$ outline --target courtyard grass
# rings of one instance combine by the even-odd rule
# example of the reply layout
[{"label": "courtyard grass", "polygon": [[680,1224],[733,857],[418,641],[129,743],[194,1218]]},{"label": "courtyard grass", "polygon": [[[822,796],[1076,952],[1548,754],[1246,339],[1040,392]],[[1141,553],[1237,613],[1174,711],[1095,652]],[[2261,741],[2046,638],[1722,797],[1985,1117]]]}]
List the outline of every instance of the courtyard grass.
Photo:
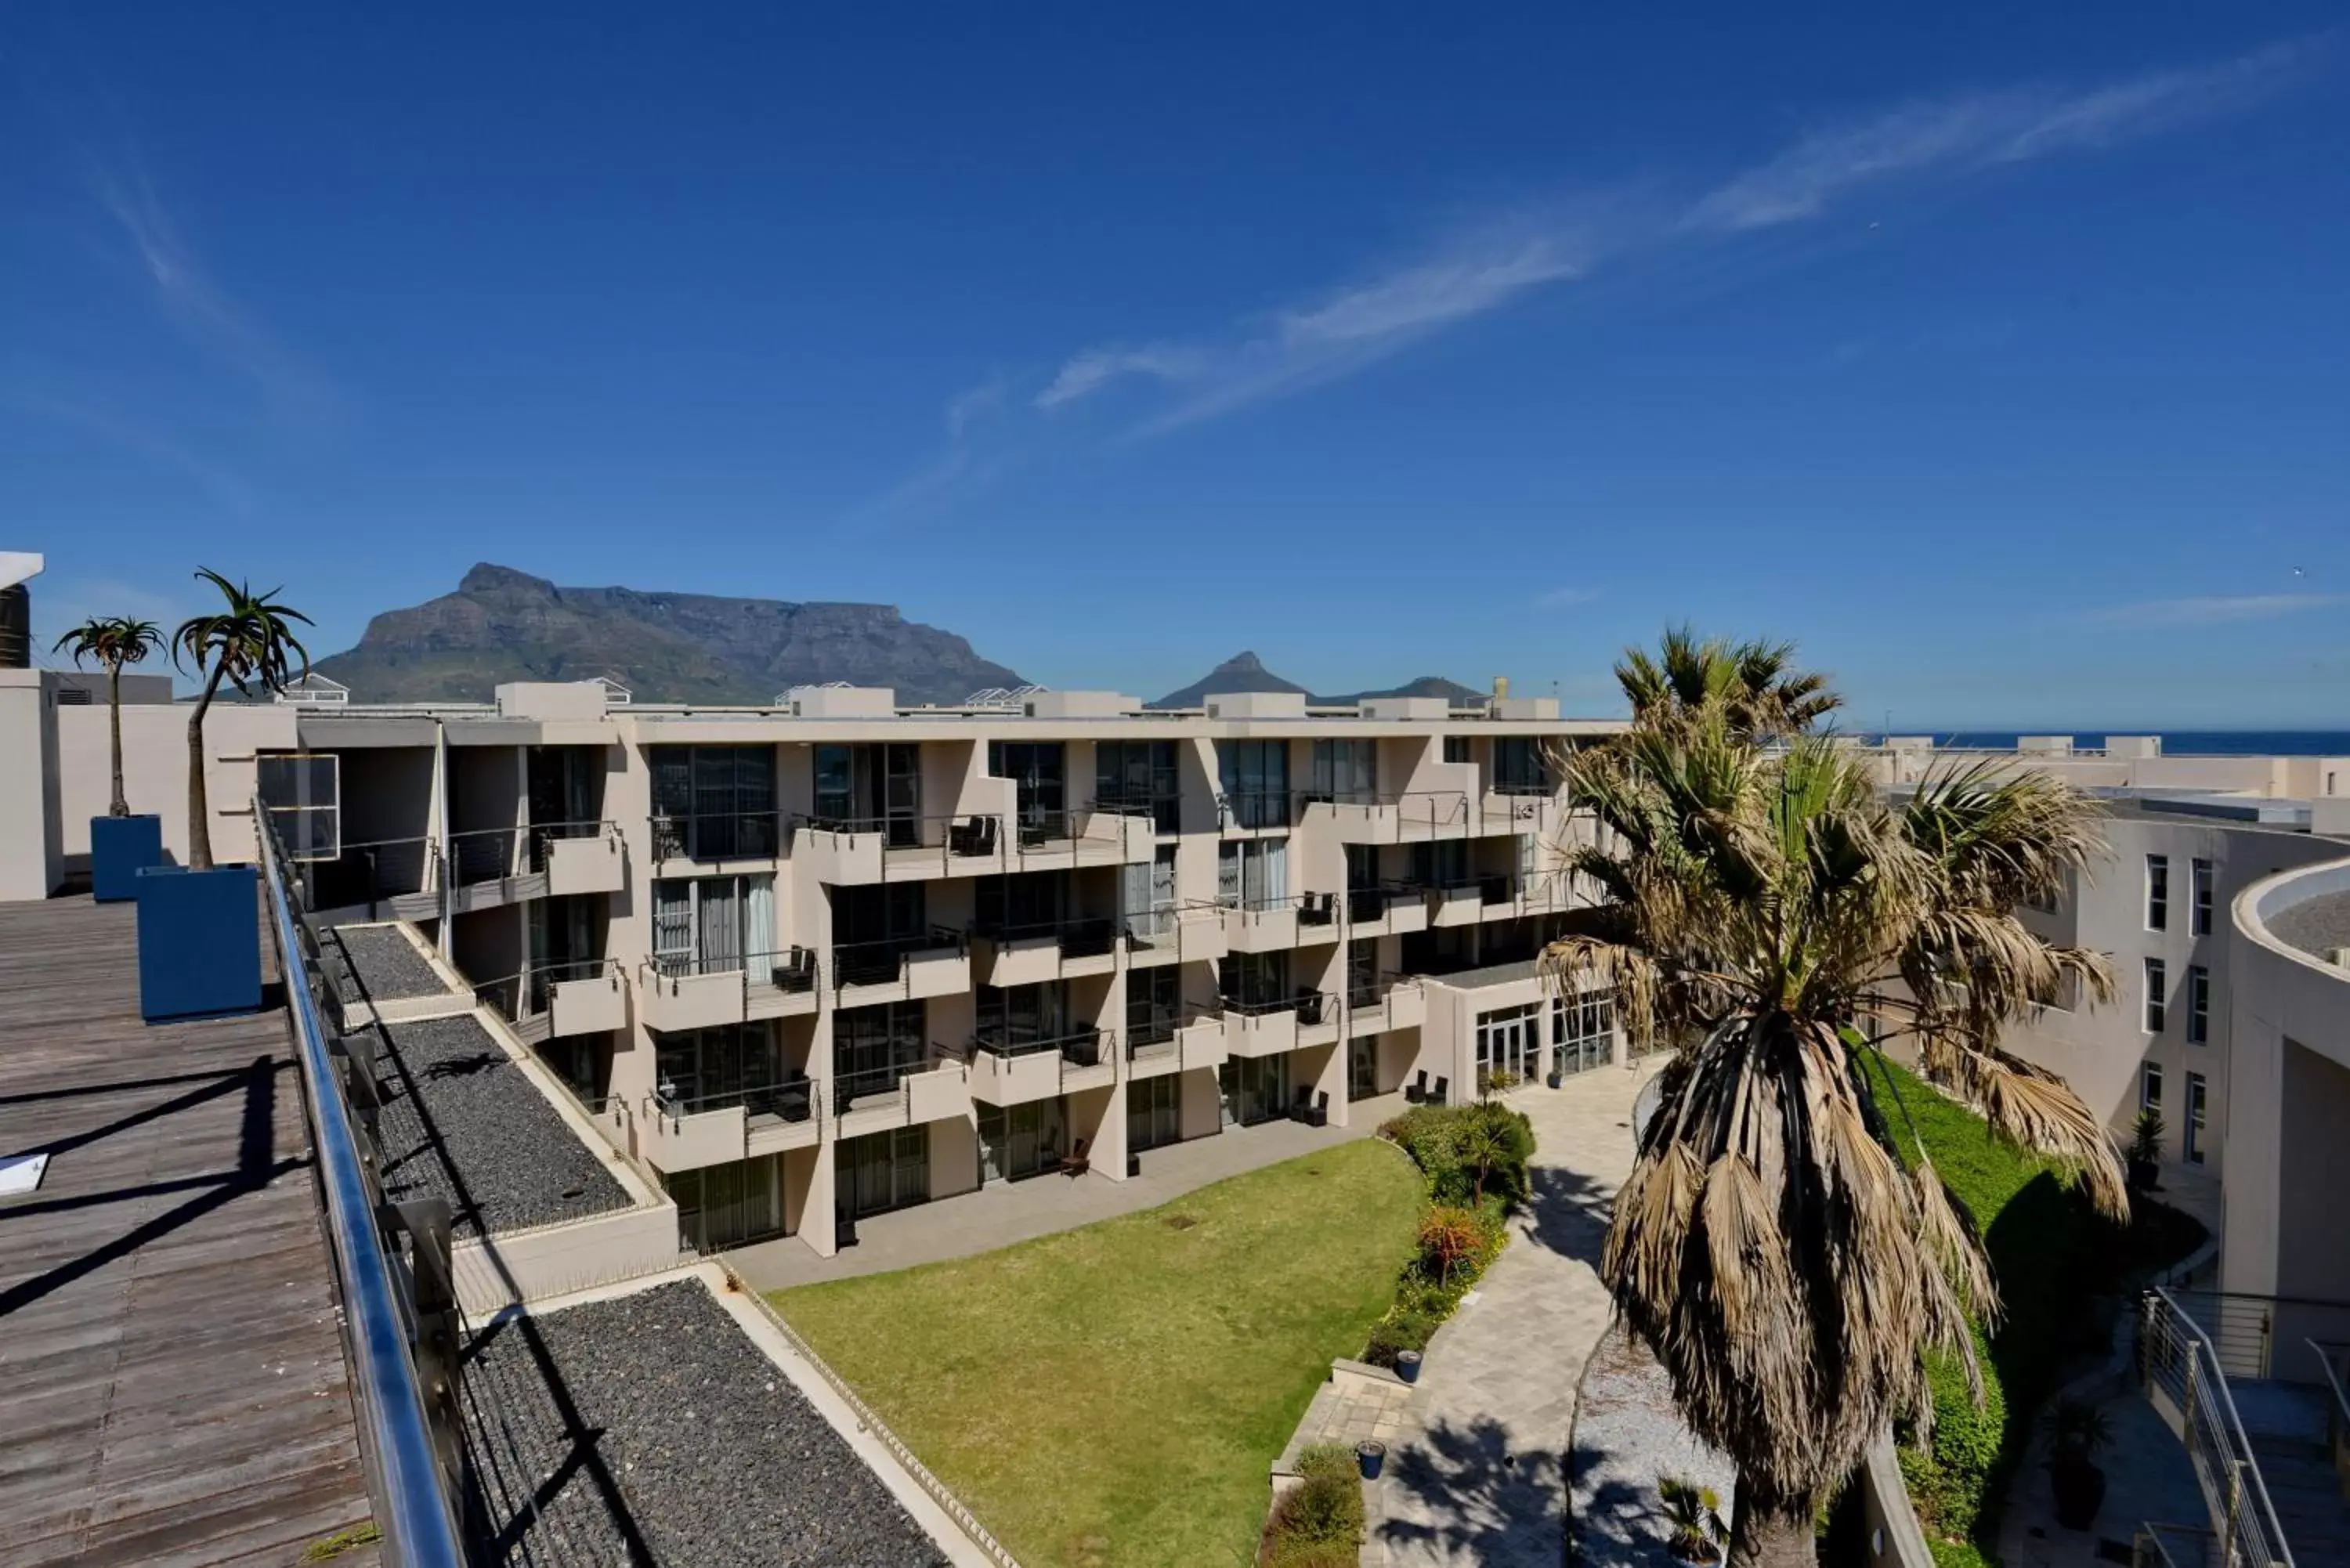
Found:
[{"label": "courtyard grass", "polygon": [[1413,1255],[1422,1179],[1403,1152],[1380,1139],[1347,1143],[1206,1187],[1166,1205],[964,1260],[775,1293],[769,1300],[1029,1568],[1180,1568],[1252,1563],[1269,1501],[1268,1473],[1335,1357],[1359,1355],[1368,1328],[1391,1303],[1399,1269]]}]

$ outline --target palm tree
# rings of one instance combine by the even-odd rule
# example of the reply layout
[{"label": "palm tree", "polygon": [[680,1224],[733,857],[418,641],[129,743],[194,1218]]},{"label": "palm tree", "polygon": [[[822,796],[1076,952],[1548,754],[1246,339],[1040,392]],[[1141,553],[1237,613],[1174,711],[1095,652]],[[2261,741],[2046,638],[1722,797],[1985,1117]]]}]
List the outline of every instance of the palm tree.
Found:
[{"label": "palm tree", "polygon": [[[1939,1346],[1978,1377],[1970,1319],[1991,1320],[1997,1297],[1971,1222],[1927,1162],[1907,1176],[1879,1140],[1885,1126],[1859,1068],[1861,1018],[1888,1021],[1914,1037],[1923,1071],[1981,1110],[2002,1135],[2064,1162],[2108,1213],[2126,1210],[2114,1151],[2095,1116],[2059,1079],[1998,1049],[2000,1027],[2074,980],[2100,1000],[2111,994],[2110,971],[2099,954],[2045,943],[2013,917],[2018,902],[2050,894],[2100,848],[2092,805],[2050,776],[1973,767],[1931,775],[1905,805],[1887,804],[1861,756],[1757,710],[1752,682],[1719,677],[1725,654],[1693,693],[1678,683],[1627,732],[1568,759],[1570,789],[1610,832],[1572,860],[1615,898],[1544,955],[1555,981],[1590,970],[1611,981],[1636,1044],[1661,1038],[1679,1045],[1616,1206],[1601,1271],[1621,1312],[1666,1367],[1690,1427],[1739,1465],[1731,1560],[1741,1564],[1810,1564],[1814,1501],[1844,1479],[1891,1419],[1927,1408],[1924,1352]],[[1769,686],[1832,705],[1834,694],[1787,675],[1780,646]],[[1686,667],[1669,639],[1664,667]]]},{"label": "palm tree", "polygon": [[219,590],[225,603],[222,612],[189,618],[175,630],[172,639],[175,666],[184,658],[205,680],[189,723],[189,764],[190,868],[200,871],[213,868],[202,727],[220,684],[226,678],[243,695],[278,691],[299,675],[292,670],[292,658],[299,657],[302,674],[310,667],[307,651],[293,633],[290,623],[313,624],[305,614],[276,602],[279,588],[256,595],[244,583],[234,584],[214,570],[200,569],[195,575]]},{"label": "palm tree", "polygon": [[53,647],[53,651],[68,651],[78,668],[87,657],[95,659],[107,672],[109,682],[111,785],[109,816],[124,818],[130,815],[126,797],[122,754],[120,693],[120,680],[123,666],[142,662],[149,653],[162,648],[162,637],[155,622],[128,618],[92,618],[68,631]]},{"label": "palm tree", "polygon": [[1655,657],[1639,649],[1629,649],[1614,671],[1632,707],[1635,722],[1652,723],[1711,706],[1722,708],[1735,730],[1764,739],[1807,731],[1843,705],[1822,674],[1793,670],[1794,643],[1756,639],[1736,644],[1723,639],[1700,639],[1686,626],[1666,629]]}]

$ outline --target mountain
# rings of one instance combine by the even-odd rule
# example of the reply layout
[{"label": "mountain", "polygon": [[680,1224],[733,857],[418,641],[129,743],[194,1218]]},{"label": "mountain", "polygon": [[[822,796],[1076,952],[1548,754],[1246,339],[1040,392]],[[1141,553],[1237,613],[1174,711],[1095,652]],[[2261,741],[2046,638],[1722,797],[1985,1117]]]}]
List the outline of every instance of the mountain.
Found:
[{"label": "mountain", "polygon": [[1216,667],[1204,678],[1145,705],[1156,709],[1197,708],[1209,694],[1270,692],[1307,693],[1307,688],[1287,680],[1267,670],[1254,652],[1244,650]]},{"label": "mountain", "polygon": [[1243,651],[1222,664],[1201,680],[1147,704],[1153,709],[1197,708],[1209,695],[1244,692],[1289,692],[1305,694],[1309,704],[1316,706],[1354,706],[1364,699],[1405,696],[1440,696],[1459,706],[1484,701],[1484,694],[1440,676],[1422,676],[1402,686],[1337,696],[1314,696],[1305,687],[1270,672],[1253,651]]},{"label": "mountain", "polygon": [[837,681],[893,687],[902,703],[955,703],[982,687],[1023,685],[1015,671],[980,658],[962,637],[904,619],[894,606],[723,597],[608,587],[566,587],[508,567],[484,563],[468,572],[453,594],[373,617],[357,647],[317,661],[317,670],[349,687],[354,701],[487,701],[500,681],[585,680],[609,673],[639,701],[763,705],[790,686]]},{"label": "mountain", "polygon": [[1313,700],[1317,705],[1352,706],[1366,699],[1397,697],[1442,697],[1454,706],[1480,705],[1488,700],[1488,694],[1440,676],[1428,675],[1417,678],[1402,686],[1345,695],[1316,698]]}]

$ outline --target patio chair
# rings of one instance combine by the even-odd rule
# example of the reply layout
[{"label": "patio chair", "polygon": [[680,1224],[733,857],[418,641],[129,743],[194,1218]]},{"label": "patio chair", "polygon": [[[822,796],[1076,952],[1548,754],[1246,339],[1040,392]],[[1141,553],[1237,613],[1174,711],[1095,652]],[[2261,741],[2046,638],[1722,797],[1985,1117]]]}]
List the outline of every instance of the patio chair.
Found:
[{"label": "patio chair", "polygon": [[1296,1089],[1294,1101],[1287,1114],[1289,1119],[1302,1123],[1311,1123],[1313,1091],[1311,1085],[1299,1085]]},{"label": "patio chair", "polygon": [[1314,1104],[1304,1111],[1301,1117],[1307,1125],[1315,1127],[1327,1127],[1328,1096],[1326,1092],[1314,1096]]},{"label": "patio chair", "polygon": [[1404,1093],[1408,1103],[1421,1104],[1427,1101],[1428,1073],[1423,1069],[1417,1074],[1413,1082],[1406,1086]]},{"label": "patio chair", "polygon": [[1449,1077],[1438,1077],[1435,1082],[1434,1087],[1429,1098],[1429,1103],[1440,1105],[1449,1104]]},{"label": "patio chair", "polygon": [[1081,1138],[1075,1145],[1070,1154],[1062,1158],[1058,1168],[1061,1173],[1074,1178],[1085,1175],[1089,1168],[1089,1140]]}]

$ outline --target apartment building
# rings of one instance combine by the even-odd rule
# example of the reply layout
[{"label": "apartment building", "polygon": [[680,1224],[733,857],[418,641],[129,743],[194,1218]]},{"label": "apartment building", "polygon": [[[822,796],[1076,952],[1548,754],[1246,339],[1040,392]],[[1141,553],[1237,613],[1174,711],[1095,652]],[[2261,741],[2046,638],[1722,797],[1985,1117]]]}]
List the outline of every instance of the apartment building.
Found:
[{"label": "apartment building", "polygon": [[2350,1117],[2350,758],[2163,755],[2157,738],[2113,736],[2097,751],[2076,750],[2066,737],[2029,737],[2016,753],[1955,753],[1898,737],[1879,753],[1887,781],[1897,791],[1939,769],[1988,757],[2058,774],[2102,799],[2107,853],[2047,909],[2023,910],[2023,919],[2047,939],[2106,953],[2117,981],[2115,1000],[2100,1006],[2074,994],[2012,1029],[2004,1044],[2022,1057],[2063,1075],[2123,1141],[2142,1107],[2159,1110],[2166,1126],[2162,1179],[2169,1194],[2219,1222],[2224,1288],[2255,1294],[2350,1299],[2350,1215],[2338,1199],[2350,1185],[2341,1155]]},{"label": "apartment building", "polygon": [[[596,682],[502,686],[493,705],[372,709],[329,698],[220,710],[207,726],[218,853],[244,855],[256,796],[303,867],[312,906],[327,921],[411,920],[579,1096],[608,1138],[658,1174],[677,1203],[682,1239],[704,1249],[789,1234],[828,1254],[869,1214],[1082,1166],[1087,1179],[1124,1180],[1152,1147],[1291,1116],[1340,1124],[1419,1098],[1462,1100],[1499,1075],[1539,1080],[1619,1059],[1611,1006],[1601,996],[1555,996],[1533,961],[1581,894],[1559,861],[1575,838],[1550,755],[1616,725],[1560,720],[1553,701],[1501,699],[1473,711],[1413,698],[1309,711],[1295,695],[1211,697],[1203,711],[1152,712],[1116,693],[1037,692],[995,709],[899,710],[886,689],[802,688],[764,711],[653,708]],[[53,715],[62,805],[51,813],[60,875],[105,782],[71,707]],[[167,731],[178,709],[125,709],[135,807],[177,815]]]}]

